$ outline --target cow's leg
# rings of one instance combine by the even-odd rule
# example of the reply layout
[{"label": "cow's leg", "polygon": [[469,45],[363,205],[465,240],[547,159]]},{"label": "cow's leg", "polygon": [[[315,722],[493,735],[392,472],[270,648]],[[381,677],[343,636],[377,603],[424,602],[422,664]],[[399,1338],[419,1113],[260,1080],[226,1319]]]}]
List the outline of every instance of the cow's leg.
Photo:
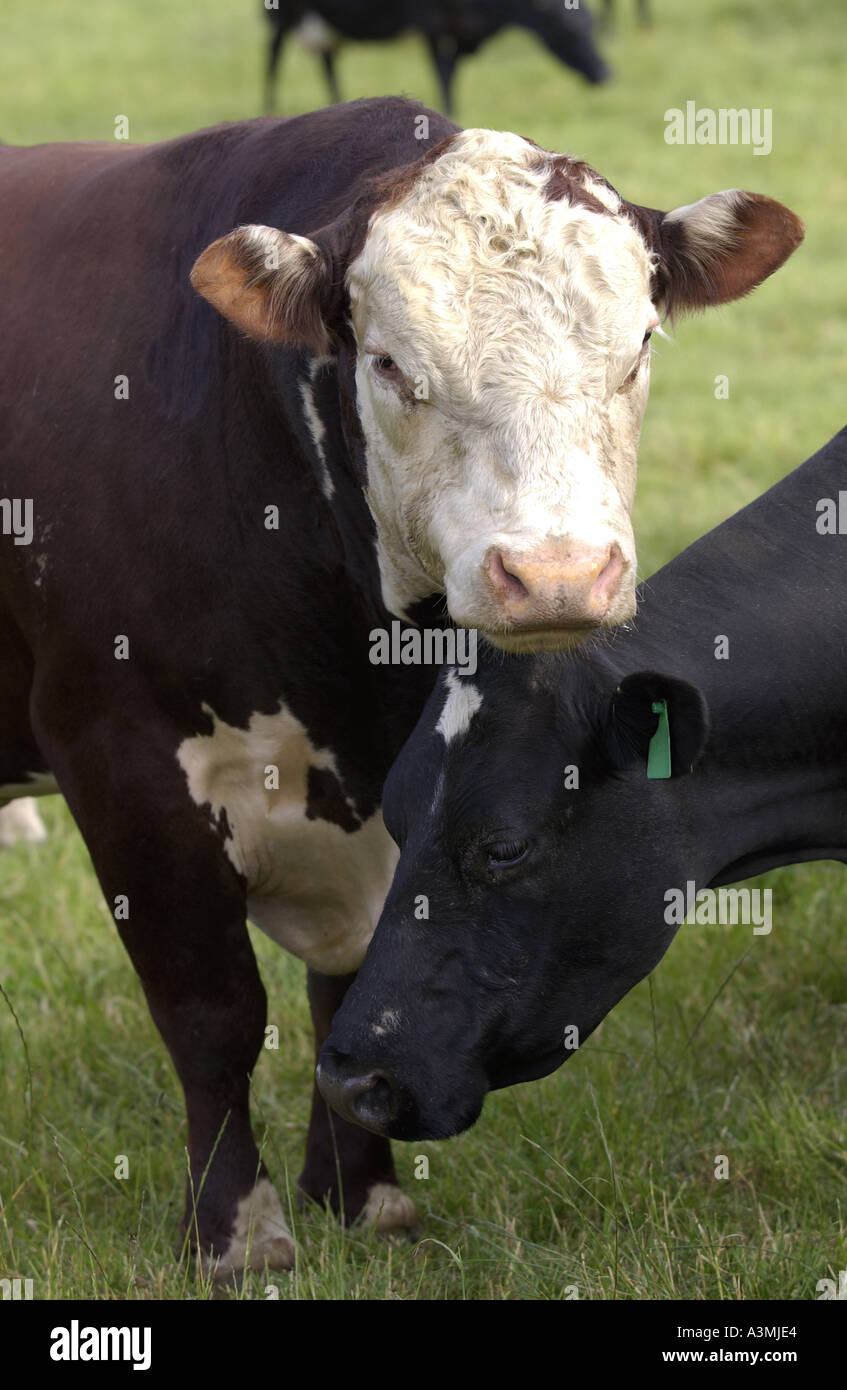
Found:
[{"label": "cow's leg", "polygon": [[183,1232],[217,1278],[224,1278],[245,1267],[291,1267],[294,1247],[275,1191],[260,1159],[249,1119],[249,1079],[264,1038],[266,998],[247,931],[245,889],[205,808],[191,803],[181,769],[167,756],[172,742],[150,710],[122,710],[120,720],[112,720],[89,707],[75,731],[65,710],[59,710],[59,721],[67,721],[58,740],[40,717],[35,728],[84,839],[110,910],[141,981],[154,1020],[171,1055],[186,1097],[190,1164]]},{"label": "cow's leg", "polygon": [[341,100],[336,68],[334,52],[330,49],[322,49],[321,55],[324,71],[332,102],[338,104]]},{"label": "cow's leg", "polygon": [[[344,1120],[329,1108],[315,1085],[307,1141],[305,1166],[299,1180],[300,1189],[309,1197],[319,1202],[327,1202],[348,1224],[359,1217],[382,1232],[412,1228],[418,1223],[414,1202],[399,1189],[389,1141]],[[308,994],[316,1038],[316,1058],[331,1029],[332,1019],[356,975],[332,977],[308,970]]]},{"label": "cow's leg", "polygon": [[433,63],[436,69],[441,90],[441,104],[443,113],[450,118],[453,114],[452,88],[457,60],[457,51],[455,42],[450,36],[428,31],[426,36]]},{"label": "cow's leg", "polygon": [[275,93],[278,68],[286,32],[286,28],[281,24],[277,24],[273,30],[269,45],[266,73],[264,109],[266,114],[273,114],[275,109]]},{"label": "cow's leg", "polygon": [[0,807],[0,848],[7,848],[19,842],[40,843],[46,839],[46,831],[33,798],[20,798]]}]

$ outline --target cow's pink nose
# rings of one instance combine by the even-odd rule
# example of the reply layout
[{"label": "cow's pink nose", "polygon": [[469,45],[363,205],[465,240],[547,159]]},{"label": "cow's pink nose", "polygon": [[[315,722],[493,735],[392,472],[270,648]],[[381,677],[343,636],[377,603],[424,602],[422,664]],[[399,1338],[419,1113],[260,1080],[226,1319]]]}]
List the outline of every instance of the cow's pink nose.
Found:
[{"label": "cow's pink nose", "polygon": [[514,629],[591,627],[602,622],[618,592],[626,567],[620,547],[616,543],[600,548],[568,543],[550,543],[518,557],[494,548],[488,552],[484,564],[486,583],[503,622]]}]

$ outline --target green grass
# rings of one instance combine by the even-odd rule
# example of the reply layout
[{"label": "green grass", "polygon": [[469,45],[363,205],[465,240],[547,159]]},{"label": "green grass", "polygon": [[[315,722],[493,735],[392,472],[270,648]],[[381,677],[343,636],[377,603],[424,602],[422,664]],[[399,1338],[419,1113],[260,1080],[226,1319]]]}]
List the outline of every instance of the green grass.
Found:
[{"label": "green grass", "polygon": [[[567,1067],[545,1081],[492,1096],[475,1130],[446,1144],[396,1145],[398,1171],[425,1216],[424,1243],[392,1246],[361,1232],[344,1233],[322,1212],[290,1213],[300,1250],[297,1272],[272,1277],[281,1298],[559,1299],[574,1285],[582,1298],[816,1298],[816,1282],[847,1265],[845,1094],[847,1087],[847,900],[840,868],[820,864],[773,873],[774,931],[764,938],[742,928],[684,928],[661,967],[620,1005]],[[643,446],[636,520],[644,574],[791,469],[844,423],[847,329],[844,235],[847,174],[842,145],[841,0],[801,6],[788,0],[656,0],[653,31],[638,32],[625,2],[608,52],[619,76],[613,86],[590,91],[519,32],[502,35],[460,73],[458,118],[465,124],[509,128],[588,158],[628,196],[656,207],[685,203],[719,187],[744,186],[782,198],[807,221],[807,241],[792,262],[749,300],[676,327],[673,344],[659,342]],[[179,1088],[66,809],[56,800],[44,804],[50,845],[9,851],[0,864],[0,1073],[0,1274],[34,1278],[36,1297],[204,1298],[210,1291],[172,1259],[183,1189],[185,1126]],[[128,115],[132,139],[154,139],[258,112],[262,21],[254,3],[116,3],[6,0],[0,56],[0,137],[8,141],[109,138],[116,115]],[[281,1050],[262,1054],[255,1079],[255,1114],[268,1165],[283,1195],[299,1171],[313,1061],[302,966],[253,933]],[[691,98],[706,106],[772,107],[775,148],[766,159],[739,147],[667,147],[664,111]],[[434,103],[435,83],[418,39],[350,48],[341,57],[341,79],[347,96],[403,90]],[[323,102],[318,65],[291,46],[282,73],[286,114]],[[414,1181],[414,1157],[429,1155],[430,1179]],[[243,1296],[264,1297],[265,1278],[251,1275]],[[730,377],[729,401],[713,397],[717,374]],[[129,1179],[113,1177],[118,1154],[129,1157]],[[729,1179],[713,1176],[719,1153],[729,1159]]]}]

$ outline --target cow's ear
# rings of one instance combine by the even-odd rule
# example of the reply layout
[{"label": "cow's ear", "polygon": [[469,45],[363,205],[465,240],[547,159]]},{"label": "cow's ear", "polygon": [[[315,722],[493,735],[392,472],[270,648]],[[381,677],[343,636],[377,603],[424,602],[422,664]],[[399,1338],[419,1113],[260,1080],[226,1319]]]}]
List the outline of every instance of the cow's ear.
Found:
[{"label": "cow's ear", "polygon": [[322,355],[330,348],[330,334],[325,315],[332,277],[330,260],[318,242],[268,226],[246,225],[213,242],[197,259],[190,274],[193,288],[246,335],[257,340],[303,347]]},{"label": "cow's ear", "polygon": [[703,752],[709,731],[708,708],[700,690],[687,682],[655,672],[643,671],[625,677],[613,694],[604,733],[604,741],[613,766],[619,770],[644,762],[646,775],[658,778],[687,774],[693,769]]},{"label": "cow's ear", "polygon": [[657,306],[670,316],[732,301],[749,293],[781,266],[802,242],[805,228],[793,211],[767,196],[730,189],[707,196],[695,203],[664,213],[629,206],[656,257],[654,295]]}]

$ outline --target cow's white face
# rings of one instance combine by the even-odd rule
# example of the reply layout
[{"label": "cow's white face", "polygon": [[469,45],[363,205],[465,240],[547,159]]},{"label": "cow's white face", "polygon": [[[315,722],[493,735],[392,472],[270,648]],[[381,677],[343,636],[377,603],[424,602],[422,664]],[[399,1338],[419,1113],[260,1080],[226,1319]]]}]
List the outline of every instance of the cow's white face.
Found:
[{"label": "cow's white face", "polygon": [[571,646],[594,627],[622,622],[634,613],[636,560],[631,525],[639,431],[649,388],[649,334],[658,325],[657,305],[671,312],[703,308],[744,296],[782,264],[802,240],[803,226],[788,208],[762,195],[729,189],[666,213],[623,201],[590,167],[505,132],[458,131],[419,160],[373,182],[336,219],[309,238],[264,225],[242,226],[208,246],[192,268],[192,285],[242,331],[262,341],[305,347],[317,355],[343,353],[344,376],[355,352],[358,406],[367,454],[367,497],[375,519],[385,602],[399,616],[420,598],[444,591],[453,620],[481,630],[497,645],[515,651]]},{"label": "cow's white face", "polygon": [[349,267],[348,286],[358,348],[357,389],[368,458],[368,499],[376,521],[385,601],[397,613],[434,591],[444,591],[455,623],[482,629],[496,644],[513,650],[568,646],[592,625],[624,621],[634,613],[635,550],[630,517],[635,487],[637,443],[650,380],[647,336],[659,323],[650,296],[651,256],[634,225],[616,212],[621,202],[607,186],[590,179],[584,190],[603,210],[549,198],[551,170],[538,149],[516,136],[474,129],[461,134],[397,204],[374,214],[361,253]]}]

